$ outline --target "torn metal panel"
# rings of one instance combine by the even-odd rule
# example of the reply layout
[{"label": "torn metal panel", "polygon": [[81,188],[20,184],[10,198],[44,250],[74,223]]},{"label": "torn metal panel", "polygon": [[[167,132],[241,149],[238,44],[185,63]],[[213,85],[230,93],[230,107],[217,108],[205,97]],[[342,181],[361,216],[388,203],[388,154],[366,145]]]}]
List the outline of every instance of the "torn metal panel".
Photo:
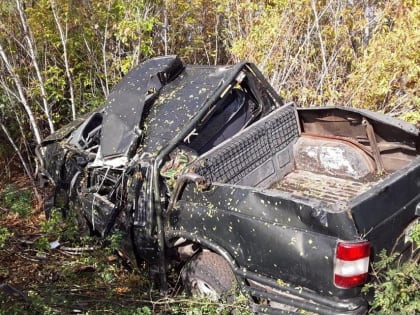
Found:
[{"label": "torn metal panel", "polygon": [[159,98],[152,107],[149,115],[145,122],[147,136],[144,143],[144,152],[155,152],[166,146],[172,139],[180,133],[182,129],[197,113],[206,103],[209,98],[214,95],[217,89],[226,83],[227,77],[231,75],[231,67],[209,67],[187,66],[183,72],[169,85],[163,87]]},{"label": "torn metal panel", "polygon": [[164,57],[151,59],[143,63],[133,70],[128,73],[116,86],[110,94],[104,109],[104,117],[101,138],[101,155],[106,159],[122,156],[128,157],[136,148],[137,142],[141,132],[139,128],[143,115],[143,111],[147,100],[156,98],[164,85],[175,77],[183,68],[181,60],[175,56]]},{"label": "torn metal panel", "polygon": [[[76,119],[65,126],[56,131],[52,134],[44,139],[43,140],[41,144],[43,146],[49,143],[58,141],[62,140],[66,138],[77,128],[86,121],[86,119],[90,116],[94,114],[92,113],[88,113],[80,117],[76,118]],[[101,109],[97,110],[100,111]]]},{"label": "torn metal panel", "polygon": [[74,145],[78,147],[83,150],[92,151],[95,147],[99,146],[102,126],[103,116],[103,110],[94,113],[88,117],[86,119],[76,130],[72,132],[71,136],[69,139],[69,144]]}]

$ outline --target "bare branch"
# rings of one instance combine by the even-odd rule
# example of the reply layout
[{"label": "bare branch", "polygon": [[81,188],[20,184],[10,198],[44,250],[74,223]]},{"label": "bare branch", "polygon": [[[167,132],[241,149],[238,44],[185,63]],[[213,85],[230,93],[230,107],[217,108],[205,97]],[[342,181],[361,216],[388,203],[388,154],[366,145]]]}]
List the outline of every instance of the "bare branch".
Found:
[{"label": "bare branch", "polygon": [[[322,93],[323,89],[323,81],[328,69],[326,58],[326,53],[323,40],[319,23],[319,16],[316,8],[316,4],[314,0],[311,0],[311,5],[314,15],[315,19],[314,23],[317,30],[317,33],[320,45],[322,61],[322,70],[318,86],[318,90]],[[330,4],[329,2],[328,7]]]},{"label": "bare branch", "polygon": [[52,134],[54,131],[54,127],[51,116],[50,110],[48,105],[47,94],[45,88],[44,81],[38,64],[37,57],[37,53],[32,34],[28,26],[28,24],[23,7],[22,0],[16,0],[16,3],[20,19],[24,31],[24,35],[28,48],[28,53],[30,57],[35,70],[36,74],[39,84],[43,105],[43,109],[47,119],[50,131]]},{"label": "bare branch", "polygon": [[165,56],[168,55],[168,26],[169,28],[168,21],[168,13],[167,9],[168,3],[167,5],[167,0],[165,0],[164,3],[164,46]]},{"label": "bare branch", "polygon": [[35,139],[37,144],[41,144],[41,136],[40,131],[38,126],[33,112],[28,103],[25,93],[24,88],[19,76],[15,72],[10,62],[8,57],[5,52],[1,43],[0,44],[0,56],[7,70],[15,84],[18,94],[20,103],[23,105],[25,111],[28,116],[31,128],[34,134]]},{"label": "bare branch", "polygon": [[69,86],[70,97],[72,113],[72,119],[75,120],[76,118],[76,113],[75,100],[73,84],[72,76],[71,74],[67,49],[67,23],[66,21],[65,31],[64,31],[59,19],[56,5],[55,0],[50,0],[51,7],[54,18],[57,28],[59,32],[60,38],[63,48],[63,55],[65,67],[65,70]]},{"label": "bare branch", "polygon": [[40,204],[42,203],[42,198],[37,189],[35,181],[32,175],[29,167],[22,155],[19,149],[16,145],[8,130],[5,125],[1,122],[0,121],[0,126],[10,143],[17,154],[31,183],[35,196],[39,205]]},{"label": "bare branch", "polygon": [[108,71],[106,53],[107,44],[108,28],[109,18],[109,14],[111,7],[111,0],[109,0],[108,3],[106,21],[104,31],[102,49],[103,64],[105,81],[104,92],[105,97],[107,97],[109,93],[109,92]]}]

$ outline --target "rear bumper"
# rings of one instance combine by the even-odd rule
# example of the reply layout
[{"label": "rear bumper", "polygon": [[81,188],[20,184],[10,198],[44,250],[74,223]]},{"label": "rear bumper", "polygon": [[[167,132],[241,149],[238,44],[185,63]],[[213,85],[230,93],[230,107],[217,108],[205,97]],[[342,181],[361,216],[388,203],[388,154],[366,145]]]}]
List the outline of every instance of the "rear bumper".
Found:
[{"label": "rear bumper", "polygon": [[341,299],[334,296],[324,296],[310,290],[301,287],[297,288],[289,286],[280,286],[274,281],[265,277],[251,273],[242,274],[242,271],[236,270],[237,276],[243,279],[247,279],[249,283],[254,284],[251,286],[247,286],[243,289],[253,297],[268,303],[253,305],[253,310],[258,314],[300,314],[304,311],[310,314],[329,315],[362,315],[367,313],[368,309],[368,303],[363,297],[359,296],[349,299]]}]

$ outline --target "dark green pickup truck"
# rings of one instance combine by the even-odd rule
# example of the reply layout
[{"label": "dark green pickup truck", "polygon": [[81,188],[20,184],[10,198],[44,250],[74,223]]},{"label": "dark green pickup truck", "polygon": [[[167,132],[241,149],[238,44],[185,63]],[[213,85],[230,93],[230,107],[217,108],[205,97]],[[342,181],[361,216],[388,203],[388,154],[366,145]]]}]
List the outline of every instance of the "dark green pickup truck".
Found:
[{"label": "dark green pickup truck", "polygon": [[66,206],[72,206],[85,227],[104,237],[118,230],[123,236],[126,252],[139,262],[147,261],[159,277],[162,288],[166,287],[166,272],[169,265],[175,263],[179,266],[184,287],[190,294],[203,294],[216,299],[236,286],[249,293],[256,313],[284,314],[302,311],[319,314],[365,314],[368,305],[359,291],[369,278],[369,266],[382,249],[406,251],[411,245],[407,237],[410,227],[417,222],[420,211],[420,145],[419,130],[413,126],[389,117],[367,111],[340,107],[296,108],[294,104],[285,104],[253,64],[243,62],[233,66],[185,66],[177,56],[168,56],[148,60],[126,75],[109,96],[104,107],[70,124],[44,140],[38,151],[43,176],[55,187],[50,206],[59,195],[66,196]]}]

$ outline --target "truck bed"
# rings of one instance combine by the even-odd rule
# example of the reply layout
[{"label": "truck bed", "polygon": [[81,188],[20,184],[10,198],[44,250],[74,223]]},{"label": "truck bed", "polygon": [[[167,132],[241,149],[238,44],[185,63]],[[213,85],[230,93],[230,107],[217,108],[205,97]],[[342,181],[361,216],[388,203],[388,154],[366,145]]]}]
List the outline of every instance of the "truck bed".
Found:
[{"label": "truck bed", "polygon": [[[370,241],[374,253],[378,253],[383,249],[391,250],[402,232],[420,214],[420,158],[418,154],[419,146],[416,133],[409,128],[399,129],[402,124],[396,125],[381,118],[372,116],[370,123],[375,128],[376,148],[384,165],[383,170],[378,169],[370,143],[362,123],[367,118],[359,114],[338,109],[334,109],[323,114],[318,112],[306,111],[299,112],[300,116],[296,116],[296,112],[292,106],[285,105],[205,154],[195,161],[192,169],[198,174],[213,183],[251,188],[248,192],[278,190],[289,195],[281,197],[306,205],[319,206],[318,210],[328,213],[340,215],[346,212],[354,224],[342,238],[351,238],[357,233]],[[342,223],[333,222],[329,228],[341,227],[333,233],[342,233]]]},{"label": "truck bed", "polygon": [[300,132],[293,107],[287,106],[259,122],[251,128],[231,139],[228,143],[209,152],[193,163],[196,172],[213,182],[225,183],[284,191],[304,199],[316,199],[321,201],[326,205],[331,205],[329,211],[341,211],[347,209],[348,201],[366,192],[383,180],[388,175],[385,171],[381,176],[373,172],[374,168],[371,160],[359,147],[342,139],[317,137]]}]

